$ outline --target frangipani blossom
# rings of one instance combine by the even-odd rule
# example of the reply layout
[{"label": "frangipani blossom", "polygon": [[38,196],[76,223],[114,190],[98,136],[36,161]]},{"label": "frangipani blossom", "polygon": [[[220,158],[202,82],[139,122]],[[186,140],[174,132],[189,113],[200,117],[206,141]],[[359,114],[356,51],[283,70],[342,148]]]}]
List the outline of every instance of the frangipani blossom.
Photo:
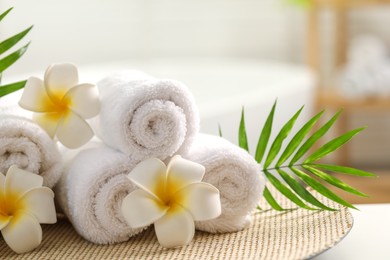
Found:
[{"label": "frangipani blossom", "polygon": [[52,190],[46,187],[42,187],[43,179],[41,176],[20,169],[15,166],[11,166],[8,171],[6,177],[0,172],[0,230],[5,241],[11,249],[17,253],[24,253],[32,250],[39,246],[42,240],[42,231],[40,223],[51,224],[57,222],[54,201],[54,194]]},{"label": "frangipani blossom", "polygon": [[96,116],[100,110],[100,103],[96,86],[92,84],[78,84],[78,69],[72,64],[65,63],[52,65],[45,71],[44,81],[35,77],[30,77],[26,84],[19,105],[23,108],[35,112],[34,119],[51,137],[57,136],[58,140],[65,146],[69,148],[76,148],[81,146],[90,140],[94,134],[91,128],[85,120]]},{"label": "frangipani blossom", "polygon": [[188,244],[192,239],[194,235],[195,229],[194,221],[202,221],[212,219],[218,217],[221,213],[221,205],[218,189],[207,183],[201,182],[206,169],[201,165],[184,159],[179,156],[174,156],[167,166],[161,161],[155,158],[148,159],[140,163],[129,173],[128,178],[140,188],[127,195],[122,203],[122,212],[125,219],[132,228],[144,227],[154,223],[155,230],[159,243],[166,248],[170,248]]}]

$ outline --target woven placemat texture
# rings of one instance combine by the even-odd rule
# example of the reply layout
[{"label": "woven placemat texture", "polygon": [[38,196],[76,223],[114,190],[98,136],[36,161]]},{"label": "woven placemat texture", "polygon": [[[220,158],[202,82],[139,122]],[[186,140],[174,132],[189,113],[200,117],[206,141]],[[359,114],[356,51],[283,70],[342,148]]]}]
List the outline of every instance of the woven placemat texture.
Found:
[{"label": "woven placemat texture", "polygon": [[[333,212],[297,209],[281,212],[267,209],[262,211],[256,211],[253,215],[253,222],[249,228],[240,232],[225,234],[211,234],[197,231],[193,240],[189,245],[175,249],[164,249],[159,245],[152,227],[126,242],[115,245],[102,246],[93,244],[80,237],[65,218],[59,218],[58,223],[54,225],[43,225],[43,242],[36,250],[22,255],[18,255],[8,248],[4,240],[0,237],[0,259],[164,259],[168,260],[177,259],[304,259],[314,256],[336,244],[349,232],[353,223],[353,218],[347,209],[325,200],[327,204],[340,210]],[[286,209],[294,206],[280,195],[276,197]]]}]

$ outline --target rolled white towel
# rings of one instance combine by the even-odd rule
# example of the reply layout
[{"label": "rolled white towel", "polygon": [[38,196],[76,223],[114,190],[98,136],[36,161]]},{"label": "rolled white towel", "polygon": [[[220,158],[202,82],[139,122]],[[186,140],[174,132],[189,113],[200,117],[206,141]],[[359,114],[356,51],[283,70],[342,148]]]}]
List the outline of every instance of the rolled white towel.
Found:
[{"label": "rolled white towel", "polygon": [[34,173],[41,175],[44,181],[44,185],[51,188],[56,184],[60,177],[62,172],[62,166],[60,154],[54,141],[49,137],[45,131],[32,121],[24,117],[7,114],[3,111],[0,115],[0,172],[6,173],[8,169],[11,165],[16,165],[21,168]]},{"label": "rolled white towel", "polygon": [[74,158],[69,160],[64,173],[55,189],[57,202],[76,230],[82,237],[94,243],[101,244],[111,244],[125,241],[143,229],[133,229],[128,226],[121,213],[121,204],[123,199],[127,194],[136,189],[126,176],[134,167],[136,163],[127,156],[120,152],[100,144],[100,147],[83,150],[77,154]]},{"label": "rolled white towel", "polygon": [[265,186],[265,178],[259,165],[249,153],[235,145],[220,137],[202,134],[199,134],[195,140],[191,149],[188,154],[183,157],[203,165],[206,169],[205,175],[203,181],[211,184],[219,189],[222,208],[222,214],[217,218],[212,220],[197,222],[196,229],[214,233],[231,232],[241,230],[250,224],[251,220],[251,214],[262,196],[263,190]]},{"label": "rolled white towel", "polygon": [[192,95],[183,84],[172,80],[158,80],[138,71],[124,71],[107,77],[98,83],[99,90],[101,97],[101,111],[99,116],[91,122],[96,134],[108,145],[130,155],[135,159],[141,159],[156,157],[163,160],[176,153],[182,154],[187,151],[199,129],[199,115]]}]

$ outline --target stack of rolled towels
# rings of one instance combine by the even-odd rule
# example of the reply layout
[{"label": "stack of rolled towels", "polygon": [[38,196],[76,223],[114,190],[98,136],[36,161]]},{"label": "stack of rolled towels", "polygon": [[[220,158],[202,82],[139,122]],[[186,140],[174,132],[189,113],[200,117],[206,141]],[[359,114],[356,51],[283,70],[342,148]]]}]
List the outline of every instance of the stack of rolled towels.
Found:
[{"label": "stack of rolled towels", "polygon": [[64,171],[55,190],[58,204],[69,219],[78,233],[86,239],[97,244],[110,244],[125,241],[143,230],[130,228],[121,213],[121,204],[124,198],[137,187],[127,179],[127,175],[139,162],[152,157],[159,158],[167,163],[172,156],[179,154],[185,158],[203,165],[206,170],[203,181],[211,184],[219,189],[223,213],[217,218],[212,220],[196,222],[196,229],[213,233],[238,231],[246,227],[251,222],[251,213],[262,195],[265,180],[256,161],[245,151],[222,138],[199,133],[199,114],[193,97],[186,86],[177,81],[156,79],[139,71],[125,71],[106,77],[98,83],[101,100],[101,113],[90,122],[98,138],[77,151],[64,152]]}]

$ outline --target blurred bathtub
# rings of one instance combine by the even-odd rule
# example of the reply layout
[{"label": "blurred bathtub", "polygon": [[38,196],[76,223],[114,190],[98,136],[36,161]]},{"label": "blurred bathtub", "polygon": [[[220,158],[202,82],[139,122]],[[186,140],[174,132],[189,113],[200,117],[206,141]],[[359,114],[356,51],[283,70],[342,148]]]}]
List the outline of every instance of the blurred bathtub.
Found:
[{"label": "blurred bathtub", "polygon": [[[201,121],[201,132],[218,135],[218,124],[221,125],[223,136],[236,144],[242,107],[245,106],[245,117],[250,149],[253,152],[263,125],[274,101],[278,98],[278,103],[275,115],[273,136],[277,135],[275,131],[281,127],[301,106],[306,106],[296,124],[301,124],[313,113],[312,109],[314,100],[315,78],[313,74],[308,68],[297,65],[267,61],[251,60],[193,60],[139,60],[93,64],[79,66],[80,82],[96,82],[111,73],[126,69],[137,69],[159,78],[169,78],[179,80],[188,86],[194,95],[200,111]],[[43,77],[44,71],[27,75],[19,75],[17,79],[22,79],[32,75]],[[7,79],[11,81],[16,79]]]},{"label": "blurred bathtub", "polygon": [[314,98],[315,77],[308,68],[297,65],[267,61],[249,60],[194,60],[165,60],[118,62],[81,66],[80,71],[81,80],[93,82],[115,71],[126,69],[138,69],[159,78],[169,78],[179,80],[188,86],[194,95],[200,111],[201,121],[201,131],[205,133],[218,134],[218,124],[221,125],[223,136],[233,142],[237,144],[237,134],[242,107],[245,106],[245,116],[250,148],[255,148],[259,134],[274,101],[278,98],[278,104],[275,116],[274,129],[278,129],[304,104],[305,108],[300,118],[299,124],[308,119],[313,113],[312,109]]}]

